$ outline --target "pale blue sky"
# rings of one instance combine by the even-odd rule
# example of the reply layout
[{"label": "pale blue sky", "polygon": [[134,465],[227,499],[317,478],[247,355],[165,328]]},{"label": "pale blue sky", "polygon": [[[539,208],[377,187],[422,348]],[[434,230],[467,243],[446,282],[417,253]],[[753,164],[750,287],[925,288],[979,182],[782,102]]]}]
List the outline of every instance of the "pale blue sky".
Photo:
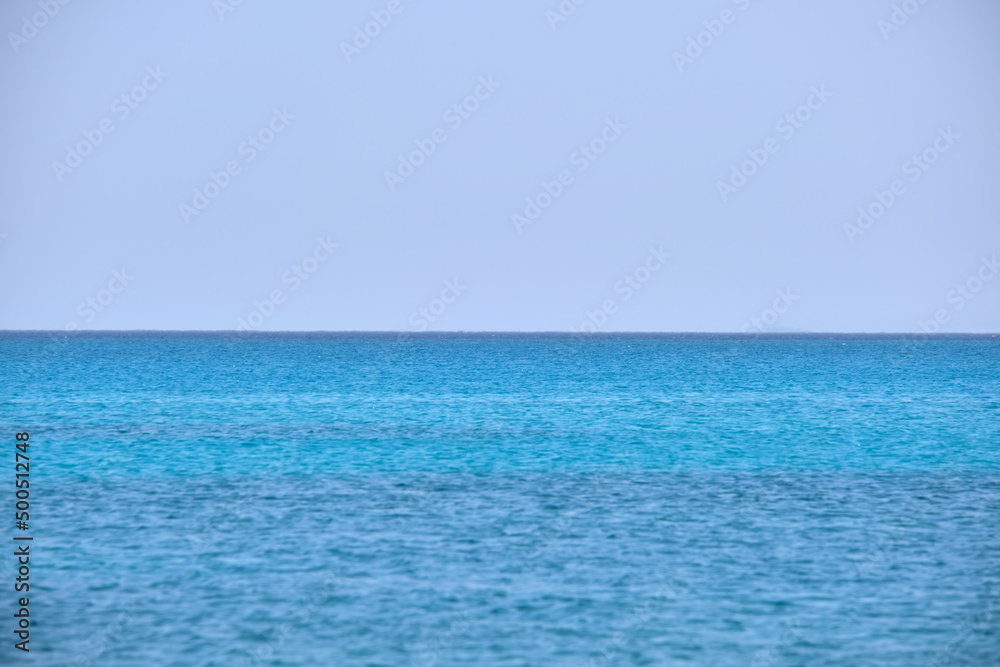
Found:
[{"label": "pale blue sky", "polygon": [[[866,1],[721,0],[683,3],[588,1],[559,23],[551,21],[560,0],[300,2],[246,0],[222,16],[213,0],[162,2],[10,0],[0,8],[3,157],[0,166],[0,329],[234,329],[240,324],[268,330],[569,330],[583,327],[606,331],[917,331],[919,322],[947,332],[1000,332],[1000,274],[990,266],[1000,251],[1000,5],[986,0]],[[346,58],[345,48],[374,16],[388,23]],[[878,193],[891,206],[865,229],[845,229],[864,207],[879,213]],[[745,182],[721,194],[719,184],[753,154]],[[114,128],[79,163],[66,149],[96,139],[101,126]],[[889,33],[895,5],[917,10]],[[419,148],[429,151],[401,170],[399,158]],[[524,201],[541,197],[539,215]],[[933,164],[910,162],[925,152]]]}]

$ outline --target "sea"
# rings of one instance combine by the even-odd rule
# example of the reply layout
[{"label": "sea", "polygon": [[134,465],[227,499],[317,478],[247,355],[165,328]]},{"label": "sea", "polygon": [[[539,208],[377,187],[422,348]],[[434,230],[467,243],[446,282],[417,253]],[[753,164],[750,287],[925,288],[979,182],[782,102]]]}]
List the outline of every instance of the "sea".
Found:
[{"label": "sea", "polygon": [[[0,561],[0,665],[498,666],[558,665],[857,666],[1000,665],[1000,336],[421,334],[110,333],[0,332],[0,442],[6,443],[0,489],[6,547]],[[30,432],[30,517],[27,528],[15,528],[15,435]],[[12,538],[30,536],[30,593],[14,593],[19,567]],[[19,597],[30,597],[30,654],[15,648]]]}]

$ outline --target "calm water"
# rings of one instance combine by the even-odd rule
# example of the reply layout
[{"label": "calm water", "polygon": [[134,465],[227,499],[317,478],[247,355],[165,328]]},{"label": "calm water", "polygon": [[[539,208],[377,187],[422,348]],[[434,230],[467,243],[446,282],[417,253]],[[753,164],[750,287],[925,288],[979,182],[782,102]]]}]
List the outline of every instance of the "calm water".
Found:
[{"label": "calm water", "polygon": [[[85,336],[68,338],[0,335],[0,425],[12,451],[15,430],[32,432],[32,664],[51,665],[882,665],[1000,665],[1000,338],[932,340],[865,339],[441,336]],[[14,557],[0,560],[0,612],[12,619]],[[3,622],[0,664],[23,658],[13,648],[12,621]]]}]

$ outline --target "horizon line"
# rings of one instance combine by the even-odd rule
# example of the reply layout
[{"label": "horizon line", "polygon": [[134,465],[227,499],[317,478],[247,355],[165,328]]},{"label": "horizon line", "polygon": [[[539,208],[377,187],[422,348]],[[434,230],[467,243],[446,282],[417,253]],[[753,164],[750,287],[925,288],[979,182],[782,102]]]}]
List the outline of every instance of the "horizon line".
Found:
[{"label": "horizon line", "polygon": [[79,329],[70,331],[59,329],[0,329],[0,335],[42,334],[72,337],[84,335],[149,334],[179,334],[259,336],[290,335],[354,335],[419,337],[504,335],[509,336],[574,336],[591,337],[614,336],[702,337],[715,336],[750,338],[773,337],[777,338],[852,337],[862,336],[906,338],[993,337],[1000,337],[1000,332],[894,332],[890,331],[872,332],[761,331],[757,332],[723,331],[607,331],[588,332],[567,330],[450,330],[430,331],[384,330],[248,330],[226,329]]}]

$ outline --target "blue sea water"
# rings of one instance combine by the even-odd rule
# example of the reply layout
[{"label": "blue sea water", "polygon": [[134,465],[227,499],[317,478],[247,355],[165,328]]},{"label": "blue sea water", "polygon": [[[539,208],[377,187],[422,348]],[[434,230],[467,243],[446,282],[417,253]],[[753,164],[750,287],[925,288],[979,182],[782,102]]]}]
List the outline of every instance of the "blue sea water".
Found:
[{"label": "blue sea water", "polygon": [[[1000,651],[1000,337],[662,336],[395,335],[13,334],[0,334],[0,427],[12,479],[14,432],[31,431],[31,655],[13,650],[14,557],[0,557],[0,663],[47,665],[842,665],[999,665]],[[0,504],[13,506],[13,484],[4,481]]]}]

